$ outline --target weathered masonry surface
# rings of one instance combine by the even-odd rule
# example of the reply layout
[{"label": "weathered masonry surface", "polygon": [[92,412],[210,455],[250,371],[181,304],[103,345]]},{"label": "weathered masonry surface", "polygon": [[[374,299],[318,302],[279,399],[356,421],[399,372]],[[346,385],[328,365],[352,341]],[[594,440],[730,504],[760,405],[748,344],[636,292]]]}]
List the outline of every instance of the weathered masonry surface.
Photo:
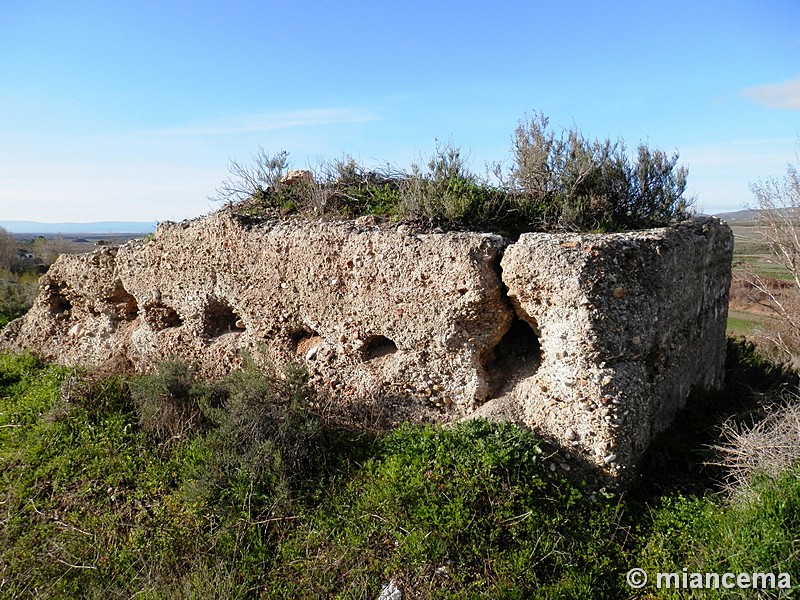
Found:
[{"label": "weathered masonry surface", "polygon": [[406,227],[369,224],[370,219],[330,222],[272,221],[246,227],[222,211],[191,222],[161,224],[154,237],[85,255],[61,256],[43,278],[32,310],[2,331],[0,345],[8,349],[30,349],[64,364],[128,365],[145,372],[163,360],[178,357],[197,366],[205,375],[220,376],[241,363],[241,350],[277,363],[300,361],[307,365],[315,385],[337,399],[368,399],[409,416],[447,421],[471,415],[502,416],[533,428],[612,478],[627,476],[654,436],[669,425],[693,388],[712,389],[722,385],[728,296],[733,240],[729,227],[714,218],[696,218],[673,227],[618,234],[525,234],[515,243],[496,235],[476,233],[416,233]]}]

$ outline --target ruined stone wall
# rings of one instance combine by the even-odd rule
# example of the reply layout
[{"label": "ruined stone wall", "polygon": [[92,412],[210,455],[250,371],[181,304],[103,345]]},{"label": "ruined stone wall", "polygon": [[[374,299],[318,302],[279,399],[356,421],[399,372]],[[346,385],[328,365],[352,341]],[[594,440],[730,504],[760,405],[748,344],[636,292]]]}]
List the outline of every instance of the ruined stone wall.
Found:
[{"label": "ruined stone wall", "polygon": [[502,262],[503,278],[518,316],[537,330],[541,345],[541,364],[537,371],[514,388],[510,402],[520,411],[524,422],[566,445],[580,447],[588,459],[618,473],[644,452],[655,435],[667,428],[693,388],[712,389],[723,386],[726,324],[732,250],[731,230],[713,220],[699,220],[673,228],[612,235],[563,235],[527,234],[507,249]]},{"label": "ruined stone wall", "polygon": [[305,362],[316,386],[342,401],[357,398],[383,404],[399,418],[421,418],[447,421],[471,415],[504,416],[536,429],[564,447],[564,460],[579,459],[613,477],[625,476],[657,432],[667,427],[693,387],[712,388],[722,385],[732,234],[717,219],[699,218],[675,227],[623,234],[525,234],[515,243],[495,235],[475,233],[416,233],[404,226],[370,224],[370,219],[342,222],[273,221],[246,227],[223,211],[191,222],[161,224],[153,238],[85,255],[60,257],[40,282],[40,292],[30,312],[4,329],[0,344],[9,349],[30,348],[63,364],[129,365],[146,372],[165,359],[178,357],[198,366],[205,375],[220,376],[241,363],[241,350],[277,363]]}]

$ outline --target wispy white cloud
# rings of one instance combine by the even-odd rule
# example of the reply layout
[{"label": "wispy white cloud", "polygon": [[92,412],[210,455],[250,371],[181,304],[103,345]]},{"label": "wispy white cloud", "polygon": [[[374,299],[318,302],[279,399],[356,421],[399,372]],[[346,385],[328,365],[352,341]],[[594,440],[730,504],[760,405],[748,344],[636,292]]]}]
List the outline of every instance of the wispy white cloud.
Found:
[{"label": "wispy white cloud", "polygon": [[747,88],[741,91],[743,95],[760,104],[769,108],[774,108],[794,110],[800,110],[800,76],[777,84],[768,84]]},{"label": "wispy white cloud", "polygon": [[319,108],[313,109],[238,115],[219,118],[152,130],[150,133],[170,135],[197,136],[213,136],[276,131],[299,128],[317,127],[342,124],[364,123],[380,120],[375,114],[366,110],[346,108]]}]

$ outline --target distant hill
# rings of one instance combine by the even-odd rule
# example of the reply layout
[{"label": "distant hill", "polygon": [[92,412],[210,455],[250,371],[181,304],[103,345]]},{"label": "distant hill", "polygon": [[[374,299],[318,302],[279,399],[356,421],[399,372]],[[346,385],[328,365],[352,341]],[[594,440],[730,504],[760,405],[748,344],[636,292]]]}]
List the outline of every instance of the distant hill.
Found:
[{"label": "distant hill", "polygon": [[745,221],[752,221],[755,219],[756,211],[749,209],[741,210],[732,212],[718,213],[713,215],[727,222],[736,221],[742,222]]},{"label": "distant hill", "polygon": [[[732,212],[722,213],[718,213],[714,215],[728,222],[751,222],[756,220],[758,211],[749,209]],[[778,210],[785,215],[790,216],[795,219],[800,219],[800,212],[798,209],[786,208],[782,208]]]},{"label": "distant hill", "polygon": [[139,222],[111,221],[80,223],[47,223],[28,221],[0,221],[0,227],[12,233],[45,234],[105,234],[140,233],[145,234],[154,232],[157,224],[156,222]]}]

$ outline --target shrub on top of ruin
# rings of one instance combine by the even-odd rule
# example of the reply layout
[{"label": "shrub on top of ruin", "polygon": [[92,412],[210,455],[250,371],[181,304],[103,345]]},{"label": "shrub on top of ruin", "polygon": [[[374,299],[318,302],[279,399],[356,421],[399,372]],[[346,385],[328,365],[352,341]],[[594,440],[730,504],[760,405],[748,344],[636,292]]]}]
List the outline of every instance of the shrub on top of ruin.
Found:
[{"label": "shrub on top of ruin", "polygon": [[317,203],[315,207],[319,212],[334,212],[350,217],[369,214],[393,217],[398,216],[398,206],[400,202],[400,191],[405,174],[389,167],[381,169],[367,169],[351,156],[344,153],[342,157],[331,162],[322,162],[314,176],[317,186],[317,198],[322,201]]},{"label": "shrub on top of ruin", "polygon": [[228,169],[230,174],[216,190],[215,196],[210,197],[214,200],[235,203],[244,201],[259,196],[266,196],[270,190],[276,189],[281,185],[281,181],[289,169],[288,152],[281,151],[274,155],[268,154],[260,145],[258,151],[251,155],[252,165],[243,164],[234,159],[230,161]]},{"label": "shrub on top of ruin", "polygon": [[396,216],[399,199],[398,191],[404,175],[390,170],[368,170],[347,155],[331,162],[322,162],[315,172],[303,171],[304,176],[293,178],[288,152],[282,151],[272,156],[259,146],[259,151],[252,156],[253,165],[245,165],[233,159],[228,166],[230,175],[217,189],[211,200],[227,203],[239,218],[257,218],[269,215],[294,213],[331,214],[352,217],[368,214]]},{"label": "shrub on top of ruin", "polygon": [[650,149],[644,142],[638,145],[635,159],[629,159],[623,140],[589,140],[574,126],[557,134],[549,125],[549,119],[539,112],[520,122],[515,132],[513,148],[514,164],[510,173],[510,189],[514,192],[515,209],[531,228],[549,230],[625,230],[663,225],[687,218],[694,200],[685,196],[688,172],[684,166],[677,166],[678,152],[670,155],[659,149]]},{"label": "shrub on top of ruin", "polygon": [[240,214],[247,216],[257,216],[269,209],[286,209],[299,203],[306,204],[311,195],[311,182],[299,182],[287,183],[287,175],[290,169],[289,152],[281,151],[273,155],[269,154],[263,147],[259,146],[258,151],[251,155],[252,165],[244,164],[234,159],[230,161],[228,169],[230,176],[223,181],[210,198],[212,200],[240,206]]},{"label": "shrub on top of ruin", "polygon": [[481,179],[469,170],[466,158],[460,149],[449,143],[442,145],[437,142],[434,154],[422,164],[412,163],[410,174],[403,180],[400,190],[399,214],[406,220],[417,221],[430,225],[450,229],[476,228],[503,229],[509,213],[508,196],[503,190]]},{"label": "shrub on top of ruin", "polygon": [[345,217],[374,214],[446,229],[490,230],[514,237],[526,231],[617,231],[665,225],[689,216],[693,199],[685,196],[687,169],[677,165],[678,157],[640,143],[634,158],[629,158],[623,141],[589,140],[575,126],[556,135],[545,116],[538,113],[520,123],[515,133],[513,148],[514,164],[507,175],[499,165],[495,169],[496,183],[470,172],[463,152],[451,144],[437,145],[432,157],[411,165],[410,172],[366,169],[349,156],[323,165],[308,178],[292,181],[286,178],[289,168],[288,153],[282,151],[272,157],[260,148],[249,167],[232,160],[229,169],[231,175],[217,190],[216,199],[236,206],[234,214],[247,218],[291,212],[339,215]]}]

